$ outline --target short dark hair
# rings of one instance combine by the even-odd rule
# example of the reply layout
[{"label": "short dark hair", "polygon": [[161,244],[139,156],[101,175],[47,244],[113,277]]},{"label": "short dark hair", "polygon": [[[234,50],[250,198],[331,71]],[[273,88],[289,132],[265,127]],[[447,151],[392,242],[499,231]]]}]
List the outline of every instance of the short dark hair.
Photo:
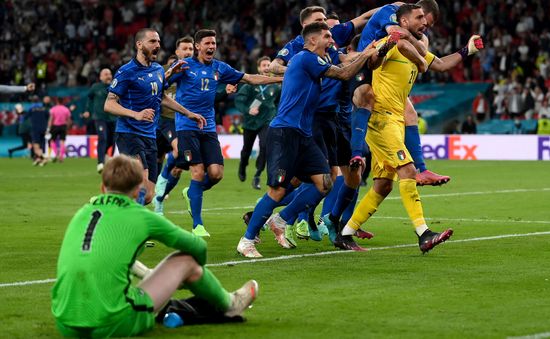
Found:
[{"label": "short dark hair", "polygon": [[403,4],[405,5],[401,5],[396,12],[397,23],[398,22],[399,23],[401,18],[405,15],[409,15],[412,11],[417,9],[421,9],[422,7],[416,4]]},{"label": "short dark hair", "polygon": [[135,42],[143,40],[147,32],[151,32],[158,33],[155,29],[151,28],[142,28],[136,33],[135,38]]},{"label": "short dark hair", "polygon": [[304,25],[303,24],[303,22],[310,17],[313,13],[320,12],[324,14],[326,14],[326,10],[323,7],[319,6],[311,6],[304,8],[300,13],[300,24]]},{"label": "short dark hair", "polygon": [[334,12],[331,13],[327,15],[326,16],[327,19],[340,20],[339,15]]},{"label": "short dark hair", "polygon": [[194,44],[194,41],[192,37],[190,36],[184,36],[186,37],[179,38],[176,42],[176,49],[178,48],[181,43],[189,43]]},{"label": "short dark hair", "polygon": [[173,64],[169,61],[171,60],[177,60],[179,59],[177,55],[175,54],[170,55],[166,60],[166,64],[168,65],[170,65]]},{"label": "short dark hair", "polygon": [[431,13],[434,19],[434,21],[438,21],[440,14],[439,6],[435,0],[421,0],[416,3],[416,4],[422,7],[423,10],[425,15],[429,14]]},{"label": "short dark hair", "polygon": [[200,43],[203,38],[208,37],[216,37],[216,33],[214,30],[206,29],[201,29],[195,33],[194,38],[195,43]]},{"label": "short dark hair", "polygon": [[329,26],[326,23],[322,22],[314,22],[310,24],[305,26],[302,31],[301,34],[304,40],[306,40],[308,36],[312,35],[313,34],[317,34],[323,31],[324,30],[329,30]]},{"label": "short dark hair", "polygon": [[262,61],[268,60],[266,61],[271,61],[270,57],[266,56],[261,56],[263,57],[258,58],[257,63],[258,68]]}]

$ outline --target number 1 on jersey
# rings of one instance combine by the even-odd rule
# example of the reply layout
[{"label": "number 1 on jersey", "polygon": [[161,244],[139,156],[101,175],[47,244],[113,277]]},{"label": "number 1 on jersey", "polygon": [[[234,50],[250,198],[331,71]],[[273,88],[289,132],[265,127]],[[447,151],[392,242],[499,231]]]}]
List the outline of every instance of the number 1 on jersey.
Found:
[{"label": "number 1 on jersey", "polygon": [[92,217],[89,223],[85,233],[84,240],[82,246],[82,251],[85,252],[89,252],[91,248],[91,243],[94,232],[97,224],[102,216],[102,214],[99,210],[95,210],[92,214]]}]

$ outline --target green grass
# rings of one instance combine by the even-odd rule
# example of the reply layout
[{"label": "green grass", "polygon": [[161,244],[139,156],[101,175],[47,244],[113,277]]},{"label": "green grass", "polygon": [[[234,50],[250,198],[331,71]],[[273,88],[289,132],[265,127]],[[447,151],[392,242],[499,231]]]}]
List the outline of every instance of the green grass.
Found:
[{"label": "green grass", "polygon": [[[393,193],[366,227],[376,234],[376,238],[360,243],[373,250],[365,253],[343,253],[243,264],[214,266],[212,270],[229,290],[236,289],[247,279],[254,278],[260,283],[260,295],[253,308],[247,312],[248,323],[243,324],[188,326],[171,330],[159,326],[145,337],[271,338],[446,337],[504,337],[550,332],[550,274],[547,266],[550,261],[550,162],[466,162],[439,161],[430,163],[432,170],[450,175],[454,178],[446,187],[421,187],[425,213],[432,228],[437,231],[450,226],[456,230],[453,239],[426,255],[421,255],[397,191]],[[43,168],[32,167],[27,159],[0,159],[0,199],[2,206],[0,217],[0,284],[54,278],[57,254],[66,225],[76,210],[98,191],[100,181],[91,159],[69,159],[63,164],[50,164]],[[212,236],[209,240],[209,264],[245,260],[236,254],[235,247],[244,230],[241,217],[263,192],[252,190],[249,183],[239,183],[236,174],[237,161],[227,161],[225,180],[204,195],[204,223]],[[3,338],[58,337],[50,311],[50,283],[0,287],[0,320]],[[270,233],[263,232],[259,250],[267,258],[295,254],[306,254],[335,250],[326,242],[300,241],[297,250],[285,250],[278,247]],[[167,217],[188,230],[192,226],[179,193],[188,180],[187,175],[166,203]],[[170,251],[161,244],[144,252],[140,260],[152,266]],[[515,234],[526,235],[472,241],[472,239]],[[178,296],[183,297],[189,294],[181,291]]]}]

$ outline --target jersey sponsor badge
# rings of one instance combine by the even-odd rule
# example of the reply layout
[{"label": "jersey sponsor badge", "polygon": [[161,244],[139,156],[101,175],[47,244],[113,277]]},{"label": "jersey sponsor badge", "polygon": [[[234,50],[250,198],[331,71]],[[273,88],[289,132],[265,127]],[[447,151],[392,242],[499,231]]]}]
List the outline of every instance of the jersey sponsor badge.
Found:
[{"label": "jersey sponsor badge", "polygon": [[114,79],[111,84],[111,88],[115,88],[116,87],[118,83],[117,79]]},{"label": "jersey sponsor badge", "polygon": [[324,66],[325,64],[326,66],[326,61],[322,58],[319,56],[318,55],[317,60],[319,64]]},{"label": "jersey sponsor badge", "polygon": [[284,48],[280,51],[279,51],[278,55],[283,56],[285,56],[289,54],[289,50],[286,48]]},{"label": "jersey sponsor badge", "polygon": [[280,183],[281,183],[285,180],[286,172],[284,169],[279,169],[277,173],[277,182]]},{"label": "jersey sponsor badge", "polygon": [[401,150],[400,150],[396,153],[398,158],[398,159],[402,161],[406,159],[406,155],[405,151]]},{"label": "jersey sponsor badge", "polygon": [[398,23],[396,14],[395,13],[390,16],[390,20],[391,22]]},{"label": "jersey sponsor badge", "polygon": [[190,162],[192,159],[192,154],[191,150],[185,150],[184,153],[184,159],[188,162]]}]

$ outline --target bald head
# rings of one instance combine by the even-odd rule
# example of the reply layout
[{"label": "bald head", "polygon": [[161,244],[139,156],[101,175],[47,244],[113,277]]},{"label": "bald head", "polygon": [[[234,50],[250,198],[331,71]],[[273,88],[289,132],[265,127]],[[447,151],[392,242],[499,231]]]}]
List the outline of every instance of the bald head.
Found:
[{"label": "bald head", "polygon": [[105,84],[110,84],[112,80],[112,73],[110,69],[106,68],[105,68],[101,70],[99,76],[100,81],[104,83]]}]

